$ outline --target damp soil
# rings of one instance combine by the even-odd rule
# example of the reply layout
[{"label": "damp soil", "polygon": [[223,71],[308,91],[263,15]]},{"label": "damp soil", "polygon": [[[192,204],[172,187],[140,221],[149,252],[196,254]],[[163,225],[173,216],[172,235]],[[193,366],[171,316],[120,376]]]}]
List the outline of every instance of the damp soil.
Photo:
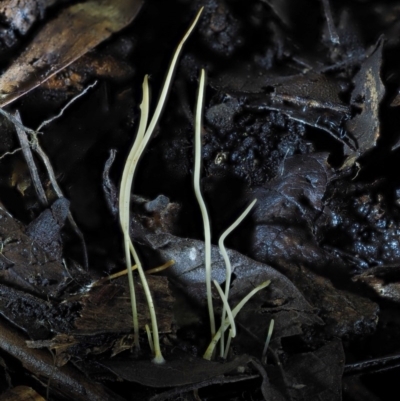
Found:
[{"label": "damp soil", "polygon": [[[37,153],[33,155],[48,204],[41,203],[23,151],[13,123],[5,117],[0,120],[0,311],[3,336],[0,345],[0,395],[20,386],[28,386],[48,400],[148,400],[304,400],[385,401],[393,398],[400,369],[399,333],[400,273],[400,192],[398,134],[400,6],[394,1],[262,0],[247,2],[232,0],[149,0],[136,3],[139,11],[132,21],[46,82],[24,94],[3,109],[13,115],[18,109],[24,126],[34,128],[59,113],[69,100],[97,82],[37,135],[64,195],[60,200]],[[151,106],[154,110],[173,52],[197,11],[204,5],[202,16],[183,50],[161,118],[137,169],[131,201],[131,235],[147,270],[173,259],[175,264],[149,278],[159,316],[161,345],[167,364],[153,365],[144,325],[150,320],[141,284],[138,291],[141,351],[136,350],[131,329],[129,291],[126,276],[111,280],[107,277],[125,268],[123,242],[118,215],[118,191],[124,165],[139,125],[143,75],[150,74]],[[209,363],[201,359],[210,339],[205,295],[203,222],[193,190],[194,140],[194,114],[201,68],[207,72],[202,131],[202,189],[211,222],[213,277],[222,285],[227,279],[217,240],[254,198],[258,200],[252,212],[226,240],[233,271],[230,302],[235,306],[251,289],[269,279],[272,283],[249,301],[237,318],[237,334],[226,362],[217,356]],[[3,74],[40,30],[70,5],[63,1],[39,1],[20,5],[29,17],[24,23],[1,8],[0,54]],[[271,319],[276,323],[267,353],[262,354]],[[217,315],[221,313],[222,303],[216,290],[213,295]],[[79,232],[85,239],[88,264]],[[70,212],[78,227],[71,226]]]}]

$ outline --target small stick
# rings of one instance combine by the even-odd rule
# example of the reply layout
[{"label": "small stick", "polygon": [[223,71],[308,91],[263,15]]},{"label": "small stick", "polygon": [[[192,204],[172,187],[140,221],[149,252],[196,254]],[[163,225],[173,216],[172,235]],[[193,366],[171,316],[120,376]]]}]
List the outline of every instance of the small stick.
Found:
[{"label": "small stick", "polygon": [[340,40],[334,24],[333,19],[329,2],[329,0],[322,0],[323,7],[328,29],[331,42],[335,45],[339,45],[340,44]]},{"label": "small stick", "polygon": [[[48,206],[48,201],[43,187],[40,179],[36,165],[34,161],[30,146],[25,129],[21,128],[23,127],[20,115],[18,111],[16,111],[12,119],[10,119],[14,124],[21,146],[21,148],[28,166],[36,192],[38,196],[40,203],[44,206]],[[7,115],[8,118],[8,112]]]},{"label": "small stick", "polygon": [[103,174],[103,192],[104,192],[107,205],[111,213],[115,217],[118,213],[118,198],[117,189],[110,177],[110,170],[115,159],[116,153],[116,149],[111,149],[109,157],[106,162],[104,167]]},{"label": "small stick", "polygon": [[40,132],[41,129],[45,126],[51,123],[55,120],[61,117],[66,109],[79,98],[87,93],[89,89],[93,88],[97,83],[97,81],[95,81],[95,82],[87,87],[81,92],[70,100],[61,110],[57,115],[49,119],[42,122],[36,130],[36,133]]},{"label": "small stick", "polygon": [[4,116],[5,117],[16,126],[18,126],[27,133],[31,134],[35,134],[37,132],[25,126],[22,123],[20,117],[19,119],[14,116],[11,114],[0,108],[0,114]]},{"label": "small stick", "polygon": [[22,150],[22,148],[19,148],[15,149],[12,151],[5,152],[4,154],[0,156],[0,160],[7,156],[8,155],[12,155]]},{"label": "small stick", "polygon": [[[32,142],[31,144],[32,148],[39,156],[43,162],[47,170],[49,178],[54,190],[59,198],[65,197],[61,189],[58,184],[53,167],[52,166],[50,160],[47,155],[41,147],[38,141],[37,135],[35,133],[32,138]],[[87,271],[89,265],[88,261],[88,257],[86,245],[84,237],[82,232],[79,228],[77,224],[72,215],[70,210],[67,217],[73,229],[81,241],[83,252],[84,266]]]}]

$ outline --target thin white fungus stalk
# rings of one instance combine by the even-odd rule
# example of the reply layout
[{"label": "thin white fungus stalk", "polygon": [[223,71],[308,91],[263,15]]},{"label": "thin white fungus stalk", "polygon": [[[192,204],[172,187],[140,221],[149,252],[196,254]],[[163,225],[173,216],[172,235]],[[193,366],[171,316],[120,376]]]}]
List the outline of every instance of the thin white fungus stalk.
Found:
[{"label": "thin white fungus stalk", "polygon": [[150,348],[152,353],[154,354],[154,346],[152,334],[150,330],[150,328],[148,324],[147,325],[146,323],[145,328],[147,335]]},{"label": "thin white fungus stalk", "polygon": [[[203,356],[204,359],[211,360],[212,355],[214,351],[216,345],[225,331],[230,325],[229,319],[225,319],[225,320],[222,324],[210,343],[206,351]],[[256,294],[257,292],[266,287],[271,283],[271,280],[267,280],[256,287],[247,294],[238,304],[232,311],[233,318],[237,317],[236,316],[247,302],[248,302],[250,298]]]},{"label": "thin white fungus stalk", "polygon": [[[124,242],[129,284],[131,294],[132,310],[134,301],[135,294],[132,270],[130,269],[131,263],[130,253],[132,255],[136,264],[148,305],[152,324],[153,334],[154,363],[162,363],[165,361],[162,355],[159,340],[158,327],[154,304],[145,274],[139,258],[130,237],[129,229],[130,215],[130,196],[132,189],[133,179],[138,162],[150,137],[145,130],[148,118],[149,100],[148,76],[146,74],[143,84],[143,99],[141,107],[142,112],[136,140],[132,148],[125,166],[122,180],[121,191],[123,188],[123,195],[120,199],[120,213],[121,225],[124,235]],[[135,329],[135,324],[138,325],[137,310],[133,313],[135,337],[138,341],[138,330]],[[134,342],[137,347],[138,343]]]},{"label": "thin white fungus stalk", "polygon": [[213,305],[211,287],[211,232],[209,219],[206,206],[201,193],[200,186],[201,158],[201,139],[202,117],[203,102],[205,86],[205,72],[203,68],[200,75],[199,88],[196,108],[195,123],[195,155],[194,178],[194,190],[202,215],[204,229],[205,263],[206,283],[207,301],[209,314],[211,334],[211,338],[213,338],[216,331]]},{"label": "thin white fungus stalk", "polygon": [[145,131],[147,125],[149,104],[148,79],[146,75],[143,84],[143,97],[141,105],[140,104],[141,114],[140,121],[136,139],[129,154],[124,167],[121,183],[119,199],[120,222],[124,240],[124,244],[126,265],[128,276],[133,320],[134,336],[135,347],[140,348],[139,339],[139,326],[133,274],[131,268],[132,265],[131,260],[130,247],[131,243],[129,230],[130,214],[130,200],[133,176],[137,162],[137,149]]},{"label": "thin white fungus stalk", "polygon": [[266,363],[266,357],[269,345],[272,335],[274,327],[274,319],[271,319],[267,336],[265,344],[263,351],[261,360],[265,362],[263,363]]},{"label": "thin white fungus stalk", "polygon": [[133,315],[135,342],[136,347],[139,347],[137,310],[132,272],[130,268],[131,264],[130,252],[135,261],[149,308],[152,326],[153,334],[154,357],[153,362],[158,363],[164,363],[165,361],[162,355],[159,340],[158,328],[155,310],[153,301],[146,277],[136,251],[130,237],[129,231],[130,213],[130,197],[135,170],[138,162],[152,134],[157,123],[164,105],[171,83],[172,78],[181,49],[195,26],[203,9],[202,7],[196,17],[176,49],[167,74],[156,109],[147,129],[148,111],[149,108],[148,79],[146,75],[143,84],[143,99],[142,103],[143,107],[137,136],[126,163],[122,179],[120,195],[120,220],[124,238],[124,243],[130,290]]},{"label": "thin white fungus stalk", "polygon": [[[226,359],[228,356],[229,351],[232,337],[232,332],[230,329],[226,345],[225,351],[223,357],[223,359]],[[221,337],[221,341],[224,337],[224,336],[223,334]]]},{"label": "thin white fungus stalk", "polygon": [[[226,269],[225,297],[228,301],[231,281],[232,270],[230,260],[226,251],[225,247],[224,242],[227,236],[241,223],[251,210],[257,201],[255,198],[252,202],[236,220],[220,237],[218,243],[221,255],[222,255],[225,263]],[[224,345],[225,336],[222,334],[220,344],[220,356],[224,358],[224,355],[228,353],[225,351],[225,343]],[[221,318],[221,322],[225,321],[226,313],[226,309],[224,304]],[[229,348],[228,344],[226,348]]]},{"label": "thin white fungus stalk", "polygon": [[157,321],[154,304],[148,283],[142,266],[140,260],[132,243],[130,243],[130,249],[138,267],[138,271],[141,281],[146,298],[149,309],[152,326],[153,332],[154,355],[153,362],[156,363],[161,364],[165,362],[165,360],[162,355],[159,340],[158,326]]}]

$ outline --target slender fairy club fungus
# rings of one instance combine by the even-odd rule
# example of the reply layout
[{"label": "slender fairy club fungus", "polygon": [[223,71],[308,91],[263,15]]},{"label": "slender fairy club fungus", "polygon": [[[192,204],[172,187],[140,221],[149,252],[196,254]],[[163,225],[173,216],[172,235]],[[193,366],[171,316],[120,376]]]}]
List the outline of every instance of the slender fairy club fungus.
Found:
[{"label": "slender fairy club fungus", "polygon": [[[220,327],[213,338],[206,351],[203,356],[204,359],[211,360],[215,347],[218,342],[225,331],[231,324],[228,318],[222,322]],[[236,306],[232,311],[233,318],[237,317],[236,316],[247,302],[249,301],[249,299],[262,289],[263,289],[269,285],[271,281],[267,280],[256,287],[247,294]]]},{"label": "slender fairy club fungus", "polygon": [[195,155],[194,178],[194,190],[202,215],[204,229],[205,263],[206,283],[207,301],[209,314],[211,333],[211,338],[214,337],[216,330],[211,288],[211,235],[210,224],[206,206],[201,193],[200,186],[201,158],[201,135],[202,117],[205,83],[205,73],[203,68],[200,75],[199,87],[195,118]]},{"label": "slender fairy club fungus", "polygon": [[145,328],[147,335],[150,349],[154,355],[154,347],[153,338],[151,333],[150,328],[148,324],[147,325],[146,323]]},{"label": "slender fairy club fungus", "polygon": [[262,360],[265,365],[266,363],[267,352],[272,335],[274,327],[274,319],[271,319],[267,336],[264,348],[262,353],[262,357],[261,360]]},{"label": "slender fairy club fungus", "polygon": [[[252,202],[245,210],[237,219],[221,236],[218,243],[221,255],[222,255],[225,263],[226,269],[225,295],[226,300],[230,299],[229,298],[229,292],[231,281],[232,270],[230,261],[224,245],[224,242],[227,236],[241,223],[251,210],[255,204],[257,200],[255,198]],[[220,357],[224,357],[225,353],[224,335],[222,334],[220,344]],[[226,312],[225,304],[224,303],[221,319],[221,323],[225,320]],[[226,347],[229,348],[229,346]]]},{"label": "slender fairy club fungus", "polygon": [[128,274],[132,308],[135,346],[139,349],[139,328],[133,276],[131,268],[131,253],[135,261],[149,308],[152,326],[153,335],[154,363],[163,363],[164,359],[161,352],[159,341],[159,336],[156,315],[154,305],[145,274],[129,234],[130,218],[130,199],[132,188],[132,184],[137,164],[156,126],[167,97],[178,58],[183,46],[196,24],[203,9],[202,7],[196,17],[181,41],[178,45],[173,57],[153,116],[147,128],[149,104],[149,96],[148,79],[146,75],[143,84],[143,98],[141,106],[141,116],[137,135],[125,165],[121,184],[119,205],[120,207],[120,222],[123,233],[126,263]]},{"label": "slender fairy club fungus", "polygon": [[[194,190],[202,215],[204,231],[205,268],[207,299],[212,340],[204,356],[205,359],[211,359],[212,354],[217,343],[221,337],[221,357],[227,354],[228,349],[225,350],[223,340],[225,331],[230,325],[229,340],[236,335],[236,329],[234,320],[235,314],[230,308],[228,301],[231,278],[231,264],[224,245],[225,238],[237,227],[250,211],[256,202],[255,199],[239,217],[222,235],[219,240],[219,245],[220,251],[224,259],[226,267],[226,278],[225,295],[222,291],[218,283],[214,280],[215,285],[223,302],[223,309],[220,329],[216,332],[214,312],[211,289],[211,234],[210,223],[206,206],[200,190],[201,154],[201,138],[202,116],[205,86],[205,72],[202,68],[200,76],[195,118],[195,154],[194,177]],[[263,283],[248,294],[235,309],[237,314],[241,308],[253,294],[270,283],[267,284]],[[224,318],[227,313],[229,318]]]},{"label": "slender fairy club fungus", "polygon": [[146,128],[149,104],[149,98],[147,80],[147,76],[146,76],[143,83],[143,99],[140,107],[141,111],[140,123],[135,142],[128,156],[124,169],[121,182],[119,198],[120,224],[123,232],[126,266],[128,275],[132,312],[133,318],[134,338],[135,346],[139,349],[139,327],[136,300],[133,275],[131,268],[132,264],[130,250],[130,236],[129,232],[130,222],[130,200],[133,176],[137,162],[137,150]]}]

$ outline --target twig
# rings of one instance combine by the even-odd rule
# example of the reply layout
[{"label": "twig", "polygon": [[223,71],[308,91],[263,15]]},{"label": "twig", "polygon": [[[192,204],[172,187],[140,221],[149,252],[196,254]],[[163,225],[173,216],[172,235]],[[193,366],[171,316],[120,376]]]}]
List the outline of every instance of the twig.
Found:
[{"label": "twig", "polygon": [[63,115],[64,111],[73,103],[79,98],[84,95],[92,88],[97,84],[97,80],[95,82],[87,87],[81,92],[70,100],[61,110],[57,115],[47,120],[43,121],[40,125],[36,130],[36,132],[38,132],[45,126],[49,124]]},{"label": "twig", "polygon": [[15,149],[15,150],[4,153],[1,157],[0,155],[0,160],[7,156],[8,155],[12,155],[16,153],[17,152],[22,150],[22,148],[19,148]]},{"label": "twig", "polygon": [[9,113],[4,110],[0,108],[0,114],[4,116],[5,117],[16,126],[20,127],[23,130],[27,133],[32,134],[36,133],[35,131],[23,125],[20,118],[19,119],[14,116],[10,113]]},{"label": "twig", "polygon": [[[48,206],[48,201],[38,173],[37,168],[32,156],[31,148],[38,154],[45,166],[51,183],[56,193],[59,198],[64,197],[63,193],[57,182],[53,167],[47,155],[41,147],[38,140],[36,131],[26,128],[22,123],[19,112],[17,110],[14,116],[0,109],[3,113],[2,114],[12,122],[14,123],[24,156],[31,174],[32,180],[40,202],[44,206]],[[83,250],[83,262],[85,269],[88,269],[88,258],[85,240],[83,234],[77,225],[70,211],[68,213],[68,219],[73,229],[81,241]],[[31,134],[31,142],[28,142],[27,133]]]},{"label": "twig", "polygon": [[14,116],[12,116],[7,113],[4,115],[8,118],[14,123],[16,130],[21,146],[21,148],[28,166],[32,179],[34,186],[40,202],[43,206],[48,206],[48,201],[46,197],[44,189],[40,180],[36,165],[35,164],[25,129],[25,128],[22,124],[19,112],[17,110]]},{"label": "twig", "polygon": [[327,24],[330,40],[334,45],[338,45],[340,44],[340,40],[334,24],[331,10],[329,2],[329,0],[322,0],[322,3]]},{"label": "twig", "polygon": [[[38,141],[37,135],[35,133],[32,138],[31,144],[32,148],[39,156],[43,162],[47,170],[49,178],[54,190],[59,198],[64,197],[64,195],[61,189],[58,184],[55,174],[54,170],[49,159],[47,155],[41,147]],[[83,233],[82,233],[72,215],[70,210],[67,217],[73,229],[81,241],[83,252],[84,266],[87,271],[89,265],[88,258],[87,249]]]},{"label": "twig", "polygon": [[115,217],[118,213],[118,197],[117,190],[109,175],[110,174],[110,170],[115,159],[116,153],[116,149],[111,149],[109,157],[106,162],[104,168],[102,178],[103,176],[103,183],[102,187],[105,195],[106,203],[111,213]]}]

